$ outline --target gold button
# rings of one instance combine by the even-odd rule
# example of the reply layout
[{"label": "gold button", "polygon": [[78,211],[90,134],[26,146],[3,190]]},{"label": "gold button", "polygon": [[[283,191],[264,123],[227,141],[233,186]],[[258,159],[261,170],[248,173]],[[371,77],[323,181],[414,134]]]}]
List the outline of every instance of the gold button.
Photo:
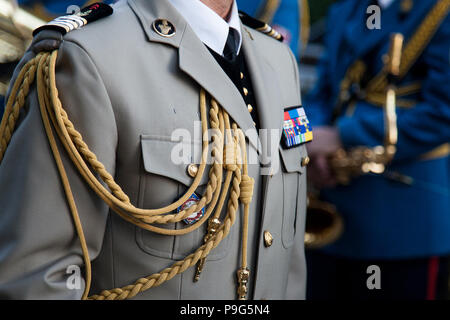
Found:
[{"label": "gold button", "polygon": [[187,169],[188,174],[193,178],[195,178],[198,172],[198,169],[197,165],[193,164],[190,164]]},{"label": "gold button", "polygon": [[251,112],[253,111],[253,108],[251,104],[248,104],[248,111]]},{"label": "gold button", "polygon": [[305,167],[310,163],[310,159],[307,155],[307,157],[302,158],[301,163],[302,166]]},{"label": "gold button", "polygon": [[248,94],[248,89],[244,87],[243,90],[245,96],[249,95]]},{"label": "gold button", "polygon": [[272,234],[268,231],[264,231],[264,243],[266,247],[270,247],[273,243],[273,238]]},{"label": "gold button", "polygon": [[243,79],[244,77],[244,75],[241,71],[240,73],[240,79]]}]

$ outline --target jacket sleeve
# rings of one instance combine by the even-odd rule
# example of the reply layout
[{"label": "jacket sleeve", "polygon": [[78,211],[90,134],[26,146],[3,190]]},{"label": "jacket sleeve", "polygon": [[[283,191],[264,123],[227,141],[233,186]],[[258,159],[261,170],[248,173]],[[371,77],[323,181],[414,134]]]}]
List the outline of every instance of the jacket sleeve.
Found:
[{"label": "jacket sleeve", "polygon": [[[450,141],[450,70],[449,57],[450,35],[450,18],[447,17],[424,52],[419,62],[422,69],[426,71],[426,75],[422,80],[422,87],[420,95],[420,101],[411,110],[398,110],[398,148],[396,160],[403,160],[413,158],[435,148],[444,143]],[[340,118],[337,125],[343,142],[346,147],[361,145],[374,145],[382,143],[384,135],[383,114],[380,109],[378,113],[368,116],[364,114]]]},{"label": "jacket sleeve", "polygon": [[[83,263],[80,245],[61,182],[42,122],[35,85],[33,85],[27,99],[11,141],[0,166],[0,299],[80,299],[84,290]],[[56,79],[61,101],[76,129],[82,133],[84,140],[110,173],[114,175],[117,134],[114,116],[108,94],[94,63],[85,50],[73,42],[63,41],[59,51],[56,70]],[[101,248],[109,208],[93,193],[82,179],[69,159],[60,142],[59,149],[72,189],[86,238],[91,260],[95,259]],[[35,55],[29,49],[18,68]],[[81,276],[79,283],[73,277],[79,267]]]}]

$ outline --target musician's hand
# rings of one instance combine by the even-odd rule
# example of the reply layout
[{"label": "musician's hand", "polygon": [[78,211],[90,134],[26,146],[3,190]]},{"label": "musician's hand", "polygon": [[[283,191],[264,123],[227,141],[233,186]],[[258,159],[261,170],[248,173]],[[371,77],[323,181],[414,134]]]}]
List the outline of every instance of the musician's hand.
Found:
[{"label": "musician's hand", "polygon": [[313,132],[314,134],[314,138],[312,142],[307,145],[308,154],[311,160],[308,170],[308,177],[311,183],[317,188],[332,187],[336,185],[336,181],[329,166],[327,159],[330,154],[331,154],[343,146],[342,145],[337,129],[333,127],[324,126],[315,128]]}]

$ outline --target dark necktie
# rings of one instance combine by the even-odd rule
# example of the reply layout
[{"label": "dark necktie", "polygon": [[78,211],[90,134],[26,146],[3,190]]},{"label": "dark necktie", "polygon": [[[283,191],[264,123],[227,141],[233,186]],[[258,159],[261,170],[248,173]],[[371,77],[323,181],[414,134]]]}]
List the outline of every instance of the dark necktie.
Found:
[{"label": "dark necktie", "polygon": [[223,49],[223,54],[226,59],[230,61],[234,61],[237,55],[236,31],[234,29],[230,28],[229,27],[229,31],[227,39],[224,50]]}]

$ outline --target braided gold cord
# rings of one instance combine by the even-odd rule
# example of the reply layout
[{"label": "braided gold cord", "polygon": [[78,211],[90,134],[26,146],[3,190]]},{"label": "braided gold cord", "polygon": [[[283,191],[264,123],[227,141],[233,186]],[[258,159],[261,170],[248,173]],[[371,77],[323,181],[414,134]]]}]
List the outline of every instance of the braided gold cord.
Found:
[{"label": "braided gold cord", "polygon": [[[137,220],[142,220],[139,218],[146,215],[145,220],[151,223],[172,223],[181,221],[193,213],[203,209],[205,204],[206,198],[211,199],[210,193],[216,189],[213,183],[217,179],[210,179],[206,189],[207,195],[202,197],[199,203],[175,215],[155,216],[167,213],[174,210],[184,203],[192,194],[198,186],[204,170],[208,148],[204,149],[202,157],[202,165],[196,178],[197,183],[194,182],[190,189],[186,192],[185,196],[173,204],[164,208],[153,210],[145,210],[137,208],[130,204],[129,201],[122,202],[121,198],[128,199],[119,186],[112,177],[89,149],[82,139],[79,133],[68,119],[67,114],[61,107],[61,103],[57,97],[57,93],[56,84],[50,87],[56,91],[52,96],[61,117],[57,118],[59,126],[70,147],[70,150],[76,158],[78,163],[82,166],[83,171],[88,175],[90,179],[104,196],[108,197],[118,209],[126,211],[134,216]],[[100,184],[82,158],[87,160],[94,170],[108,186],[112,190],[116,190],[117,198],[113,195]],[[216,168],[212,166],[211,171],[215,170]]]},{"label": "braided gold cord", "polygon": [[[138,280],[134,284],[123,287],[104,291],[88,298],[94,300],[129,299],[146,290],[160,285],[193,266],[201,259],[205,259],[208,255],[229,233],[231,227],[235,222],[240,199],[244,206],[243,261],[246,265],[247,228],[249,207],[253,194],[253,180],[248,175],[245,140],[242,130],[234,123],[230,125],[229,115],[212,98],[209,113],[209,120],[212,131],[212,147],[211,151],[214,161],[209,171],[209,178],[204,194],[197,204],[176,214],[168,214],[185,202],[198,187],[205,170],[207,155],[209,150],[208,139],[203,139],[202,159],[197,176],[185,195],[172,204],[160,209],[141,209],[133,206],[128,197],[85,142],[70,120],[59,99],[55,72],[58,50],[51,53],[41,53],[27,63],[21,71],[12,89],[0,127],[0,162],[3,157],[12,136],[21,109],[24,105],[31,86],[37,73],[37,92],[43,122],[56,163],[81,245],[86,268],[86,287],[82,298],[87,298],[89,292],[91,280],[90,259],[81,223],[65,169],[61,159],[53,132],[54,130],[72,162],[86,182],[109,207],[127,221],[147,230],[166,235],[182,235],[197,229],[216,211],[211,219],[220,217],[227,193],[231,187],[224,220],[216,232],[201,246],[186,258],[159,272]],[[204,216],[194,225],[178,230],[166,229],[152,225],[178,222],[189,216],[194,212],[202,210],[208,206]],[[200,109],[203,134],[205,138],[208,129],[206,113],[206,92],[201,88],[200,95]],[[223,168],[227,171],[224,186],[222,190]],[[94,173],[107,185],[108,189],[97,179]],[[225,146],[225,130],[228,140]],[[243,156],[244,164],[240,160]]]},{"label": "braided gold cord", "polygon": [[82,299],[87,299],[91,282],[91,265],[86,241],[76,205],[70,185],[56,142],[51,126],[50,120],[48,116],[47,109],[49,99],[47,93],[45,86],[49,78],[48,64],[50,63],[51,57],[49,54],[44,54],[38,58],[37,81],[37,89],[39,106],[41,113],[43,123],[54,158],[61,180],[73,221],[80,243],[85,264],[85,289],[83,293]]},{"label": "braided gold cord", "polygon": [[34,81],[39,58],[35,58],[28,62],[23,68],[19,74],[15,83],[12,88],[10,95],[11,99],[8,100],[4,113],[4,114],[8,115],[3,117],[0,125],[0,163],[3,158],[4,154],[11,139],[17,121],[19,117],[19,112],[25,103],[25,99],[29,92],[30,86]]},{"label": "braided gold cord", "polygon": [[[172,230],[160,228],[147,224],[146,221],[150,221],[156,223],[165,223],[181,221],[191,214],[204,208],[204,203],[211,200],[210,191],[217,189],[214,183],[218,179],[210,179],[206,189],[206,196],[204,195],[199,203],[174,215],[169,214],[165,214],[177,208],[184,203],[197,188],[203,173],[208,150],[207,146],[207,142],[204,141],[204,151],[202,155],[202,162],[200,166],[199,172],[193,184],[182,198],[171,205],[164,208],[152,210],[146,210],[137,208],[127,203],[122,202],[109,192],[96,178],[83,160],[85,158],[89,160],[94,159],[93,154],[82,140],[79,134],[73,127],[70,121],[66,120],[67,114],[61,109],[61,104],[57,96],[57,91],[54,77],[50,87],[54,91],[51,95],[54,108],[59,111],[61,117],[56,117],[61,134],[58,131],[63,142],[67,142],[66,148],[73,161],[91,186],[110,207],[128,221],[134,223],[147,230],[169,235],[177,235],[184,234],[198,228],[207,219],[203,219],[198,223],[188,228],[179,230]],[[102,178],[105,183],[112,189],[121,190],[104,168],[99,162],[89,162],[94,169]],[[204,91],[201,95],[202,105],[206,104]],[[203,109],[202,114],[202,123],[206,122],[206,114]],[[211,169],[212,176],[216,170],[217,173],[217,163]],[[204,125],[203,131],[206,132],[208,126]],[[147,216],[144,222],[141,215]],[[215,134],[220,133],[220,130],[215,130]],[[221,136],[216,140],[221,141]],[[216,162],[220,162],[222,160],[216,160]],[[161,216],[152,217],[159,214]]]}]

